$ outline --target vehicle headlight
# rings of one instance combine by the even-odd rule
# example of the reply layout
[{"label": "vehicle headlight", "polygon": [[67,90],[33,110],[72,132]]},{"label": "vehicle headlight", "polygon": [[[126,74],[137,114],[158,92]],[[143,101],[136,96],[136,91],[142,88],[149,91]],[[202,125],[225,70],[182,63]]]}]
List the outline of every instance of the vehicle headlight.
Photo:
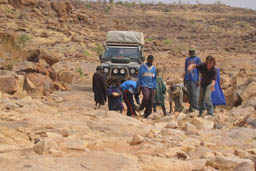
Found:
[{"label": "vehicle headlight", "polygon": [[118,73],[118,69],[113,69],[113,73],[116,74]]},{"label": "vehicle headlight", "polygon": [[126,70],[125,72],[125,69],[121,69],[120,72],[121,74],[125,74]]},{"label": "vehicle headlight", "polygon": [[136,71],[133,67],[131,70],[130,68],[130,73],[133,74],[135,74]]},{"label": "vehicle headlight", "polygon": [[108,73],[109,72],[109,68],[105,68],[103,69],[104,73]]}]

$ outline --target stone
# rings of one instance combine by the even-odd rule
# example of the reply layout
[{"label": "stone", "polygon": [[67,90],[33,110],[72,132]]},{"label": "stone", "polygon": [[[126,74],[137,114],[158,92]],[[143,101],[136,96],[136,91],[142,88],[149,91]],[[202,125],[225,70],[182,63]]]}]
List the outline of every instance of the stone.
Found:
[{"label": "stone", "polygon": [[76,140],[68,139],[64,141],[65,142],[60,143],[60,148],[65,149],[72,150],[81,151],[85,151],[86,147],[87,147],[87,143],[84,142],[80,140]]},{"label": "stone", "polygon": [[165,128],[169,128],[174,129],[178,128],[178,123],[174,121],[172,121],[168,123]]},{"label": "stone", "polygon": [[35,63],[33,62],[27,61],[23,61],[25,62],[21,62],[14,65],[12,71],[17,72],[36,72],[36,70]]},{"label": "stone", "polygon": [[135,134],[133,137],[132,142],[131,140],[130,145],[138,145],[144,142],[144,137],[140,136],[142,135]]},{"label": "stone", "polygon": [[35,73],[31,73],[27,74],[24,86],[24,88],[29,94],[33,94],[46,95],[46,96],[53,92],[54,88],[54,86],[52,80],[47,76]]},{"label": "stone", "polygon": [[8,4],[8,0],[0,0],[0,4]]},{"label": "stone", "polygon": [[214,122],[212,121],[201,118],[195,117],[197,118],[193,118],[192,123],[194,125],[199,129],[205,129],[203,130],[213,129],[214,127]]},{"label": "stone", "polygon": [[255,171],[255,169],[254,165],[247,162],[242,162],[244,163],[241,163],[234,168],[234,171]]},{"label": "stone", "polygon": [[191,124],[188,122],[186,122],[184,128],[185,131],[193,132],[197,132],[198,129],[197,128],[195,125]]},{"label": "stone", "polygon": [[207,162],[207,166],[208,165],[217,169],[225,170],[226,169],[233,169],[240,164],[245,162],[246,163],[250,165],[254,166],[254,164],[251,160],[247,159],[243,159],[236,157],[216,157],[216,158],[208,160]]},{"label": "stone", "polygon": [[57,147],[57,146],[56,142],[53,141],[49,139],[44,139],[46,140],[42,140],[35,144],[33,148],[35,153],[42,155],[48,154],[50,153],[50,149],[53,149],[51,148],[56,149]]},{"label": "stone", "polygon": [[14,94],[14,93],[18,92],[22,92],[23,88],[24,81],[24,77],[23,76],[19,76],[12,72],[8,73],[6,74],[8,75],[1,75],[0,73],[0,89],[2,93]]},{"label": "stone", "polygon": [[74,8],[70,2],[60,1],[56,0],[58,1],[51,1],[51,5],[52,9],[54,9],[58,16],[59,17],[64,17],[71,14],[73,9]]},{"label": "stone", "polygon": [[149,131],[146,135],[146,137],[151,138],[155,138],[157,136],[157,132],[152,129],[152,130]]},{"label": "stone", "polygon": [[176,119],[178,121],[184,120],[187,116],[187,115],[183,113],[179,113],[179,114]]},{"label": "stone", "polygon": [[65,83],[72,84],[74,75],[74,72],[70,71],[60,71],[58,74],[58,80],[64,82]]},{"label": "stone", "polygon": [[235,155],[241,158],[248,158],[249,157],[249,153],[248,152],[244,150],[236,149],[234,153]]},{"label": "stone", "polygon": [[40,1],[36,0],[9,0],[9,3],[15,6],[23,5],[27,6],[39,4],[37,3]]},{"label": "stone", "polygon": [[201,170],[205,167],[206,161],[207,160],[202,159],[192,160],[188,160],[182,161],[184,160],[173,159],[158,157],[143,155],[142,157],[141,155],[139,159],[142,170],[147,170],[165,171],[169,171],[173,170],[182,171]]}]

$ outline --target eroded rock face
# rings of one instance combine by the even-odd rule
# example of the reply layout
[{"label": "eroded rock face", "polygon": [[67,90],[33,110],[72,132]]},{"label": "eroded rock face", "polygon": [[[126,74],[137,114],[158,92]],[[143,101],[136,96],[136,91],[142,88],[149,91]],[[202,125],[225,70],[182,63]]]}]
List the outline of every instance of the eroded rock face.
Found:
[{"label": "eroded rock face", "polygon": [[39,1],[37,0],[9,0],[9,3],[15,6],[23,5],[27,6],[31,5],[35,5],[38,4]]}]

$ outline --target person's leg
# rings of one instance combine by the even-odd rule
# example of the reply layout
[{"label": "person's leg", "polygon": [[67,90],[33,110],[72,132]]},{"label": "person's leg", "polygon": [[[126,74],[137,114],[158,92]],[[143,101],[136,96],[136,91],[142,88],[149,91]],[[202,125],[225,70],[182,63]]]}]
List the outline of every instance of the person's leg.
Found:
[{"label": "person's leg", "polygon": [[125,92],[123,92],[123,99],[127,107],[127,116],[131,116],[132,112],[131,114],[131,107],[129,103],[128,96],[127,98],[127,93]]},{"label": "person's leg", "polygon": [[192,102],[192,93],[191,82],[193,81],[185,81],[185,86],[187,90],[187,93],[190,106],[189,107],[189,108],[190,113],[193,109]]},{"label": "person's leg", "polygon": [[199,101],[199,116],[201,116],[205,108],[205,95],[206,87],[204,87],[200,86],[200,90]]},{"label": "person's leg", "polygon": [[158,111],[156,109],[157,105],[155,102],[153,105],[153,111],[156,112]]},{"label": "person's leg", "polygon": [[192,106],[192,110],[198,110],[199,108],[198,101],[199,103],[199,89],[200,89],[196,82],[191,82],[191,94],[192,98],[191,96],[192,103],[191,101]]},{"label": "person's leg", "polygon": [[161,105],[162,110],[165,116],[167,115],[165,105],[163,105],[165,104]]},{"label": "person's leg", "polygon": [[146,103],[146,108],[144,112],[144,117],[147,118],[152,112],[153,104],[154,96],[153,89],[146,88],[148,92],[149,96],[147,102],[146,100],[147,105]]},{"label": "person's leg", "polygon": [[211,98],[211,93],[210,86],[212,85],[210,85],[206,87],[205,97],[205,101],[207,109],[209,115],[214,115],[214,110]]},{"label": "person's leg", "polygon": [[150,93],[148,88],[146,87],[141,87],[141,89],[143,97],[142,102],[139,109],[142,110],[146,107],[147,104],[150,97]]},{"label": "person's leg", "polygon": [[169,112],[171,115],[172,111],[172,102],[169,102],[170,109]]}]

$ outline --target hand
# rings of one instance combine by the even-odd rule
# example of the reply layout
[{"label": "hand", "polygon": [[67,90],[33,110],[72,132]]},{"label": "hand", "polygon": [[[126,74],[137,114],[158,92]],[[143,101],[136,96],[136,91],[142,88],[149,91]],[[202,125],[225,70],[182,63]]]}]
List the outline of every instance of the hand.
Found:
[{"label": "hand", "polygon": [[112,95],[115,96],[120,96],[120,94],[116,92],[113,92]]},{"label": "hand", "polygon": [[215,89],[214,85],[210,85],[212,86],[210,88],[211,92],[215,91]]},{"label": "hand", "polygon": [[200,81],[197,81],[196,84],[197,87],[201,86],[200,85]]}]

